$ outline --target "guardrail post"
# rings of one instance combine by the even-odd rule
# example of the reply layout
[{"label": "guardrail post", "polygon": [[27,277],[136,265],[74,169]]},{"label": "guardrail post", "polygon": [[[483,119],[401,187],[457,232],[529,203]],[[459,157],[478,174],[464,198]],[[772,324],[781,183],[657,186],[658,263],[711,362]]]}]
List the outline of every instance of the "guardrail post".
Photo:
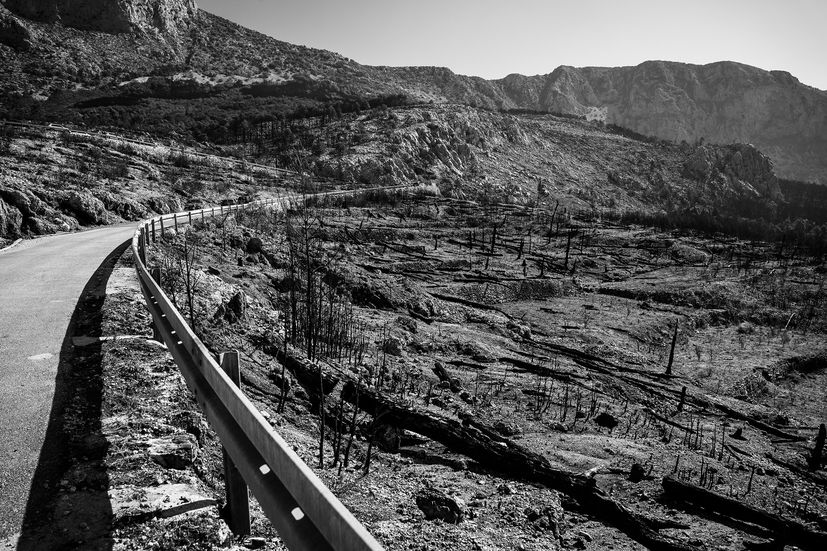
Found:
[{"label": "guardrail post", "polygon": [[[228,524],[232,532],[237,536],[249,535],[251,531],[248,492],[247,486],[241,475],[225,450],[222,447],[226,490],[226,509]],[[230,351],[220,354],[219,358],[221,367],[236,386],[240,388],[240,368],[239,355],[237,351]]]},{"label": "guardrail post", "polygon": [[164,233],[164,221],[163,217],[161,217],[159,218],[160,228],[160,233],[161,239],[163,239]]},{"label": "guardrail post", "polygon": [[138,248],[139,256],[139,260],[142,264],[146,265],[146,233],[145,228],[141,230],[139,237],[139,250]]},{"label": "guardrail post", "polygon": [[188,211],[188,221],[191,226],[192,224],[192,211]]},{"label": "guardrail post", "polygon": [[[160,267],[151,267],[149,269],[150,275],[154,281],[158,284],[159,288],[162,284],[162,272]],[[163,342],[163,338],[160,334],[156,325],[153,318],[151,322],[152,335],[152,339],[159,342]]]},{"label": "guardrail post", "polygon": [[155,243],[156,241],[156,236],[155,219],[152,219],[151,224],[151,234],[152,242]]},{"label": "guardrail post", "polygon": [[178,226],[177,213],[176,213],[172,216],[174,216],[174,228],[177,235],[178,232]]}]

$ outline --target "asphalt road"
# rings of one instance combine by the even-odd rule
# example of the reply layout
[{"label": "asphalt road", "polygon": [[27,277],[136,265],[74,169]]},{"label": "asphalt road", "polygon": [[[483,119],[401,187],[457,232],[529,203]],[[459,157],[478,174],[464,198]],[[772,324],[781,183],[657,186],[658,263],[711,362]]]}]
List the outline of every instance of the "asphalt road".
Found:
[{"label": "asphalt road", "polygon": [[84,287],[107,256],[119,245],[131,238],[135,226],[131,224],[94,229],[83,232],[49,236],[23,242],[14,248],[0,252],[0,540],[19,532],[26,507],[32,480],[44,441],[55,391],[55,382],[61,348],[75,307]]}]

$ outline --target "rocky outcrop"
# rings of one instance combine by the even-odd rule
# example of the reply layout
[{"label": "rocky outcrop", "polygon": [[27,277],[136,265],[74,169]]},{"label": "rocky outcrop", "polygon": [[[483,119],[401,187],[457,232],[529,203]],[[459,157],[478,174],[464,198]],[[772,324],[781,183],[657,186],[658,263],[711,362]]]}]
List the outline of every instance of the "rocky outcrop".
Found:
[{"label": "rocky outcrop", "polygon": [[[323,155],[315,163],[315,171],[322,176],[355,181],[375,186],[387,186],[418,181],[422,177],[435,180],[467,177],[478,168],[478,151],[487,152],[509,144],[524,145],[529,139],[524,129],[508,115],[492,117],[473,109],[459,108],[453,111],[437,110],[412,110],[391,121],[377,121],[370,142],[366,142],[350,155]],[[386,133],[388,127],[394,128],[392,132]]]},{"label": "rocky outcrop", "polygon": [[700,182],[709,183],[717,180],[724,183],[728,189],[741,193],[748,192],[770,199],[778,199],[781,195],[777,178],[774,173],[772,161],[752,145],[746,144],[736,144],[728,146],[700,146],[689,156],[684,165],[683,175]]},{"label": "rocky outcrop", "polygon": [[13,0],[8,0],[4,3],[10,11],[28,19],[47,22],[60,22],[65,25],[84,30],[100,31],[110,33],[124,33],[140,30],[156,29],[162,32],[176,33],[182,29],[196,12],[197,7],[194,0]]},{"label": "rocky outcrop", "polygon": [[457,497],[449,495],[444,492],[434,488],[424,488],[416,494],[415,499],[417,506],[424,513],[426,520],[433,520],[437,519],[449,523],[456,524],[462,522],[466,514],[466,507],[464,501]]},{"label": "rocky outcrop", "polygon": [[65,209],[72,213],[75,218],[80,222],[84,224],[104,224],[108,222],[107,212],[102,202],[90,194],[73,190],[67,193],[62,202]]},{"label": "rocky outcrop", "polygon": [[7,12],[0,8],[0,43],[19,50],[26,50],[31,46],[30,42],[31,36],[30,32],[22,22]]},{"label": "rocky outcrop", "polygon": [[16,237],[20,234],[23,221],[23,217],[19,210],[9,205],[0,198],[0,237],[6,236],[11,237]]}]

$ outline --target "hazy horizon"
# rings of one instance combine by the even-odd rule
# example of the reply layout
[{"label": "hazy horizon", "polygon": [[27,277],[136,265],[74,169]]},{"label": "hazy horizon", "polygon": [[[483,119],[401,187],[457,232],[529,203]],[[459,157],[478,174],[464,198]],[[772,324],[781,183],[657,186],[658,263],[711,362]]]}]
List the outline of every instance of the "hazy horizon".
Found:
[{"label": "hazy horizon", "polygon": [[821,29],[827,18],[827,3],[813,0],[799,0],[782,4],[766,0],[753,1],[731,0],[724,3],[702,0],[685,7],[656,0],[632,0],[624,3],[595,0],[564,1],[520,0],[506,4],[491,0],[439,2],[424,0],[415,4],[357,0],[346,3],[329,0],[283,0],[278,3],[261,0],[237,0],[231,3],[218,0],[196,0],[200,8],[287,42],[333,51],[365,65],[407,66],[444,66],[459,74],[497,80],[515,72],[524,75],[548,74],[560,65],[602,67],[633,66],[652,59],[702,65],[722,61],[732,61],[769,70],[785,70],[807,85],[827,91],[827,66],[821,61],[827,48],[827,34]]}]

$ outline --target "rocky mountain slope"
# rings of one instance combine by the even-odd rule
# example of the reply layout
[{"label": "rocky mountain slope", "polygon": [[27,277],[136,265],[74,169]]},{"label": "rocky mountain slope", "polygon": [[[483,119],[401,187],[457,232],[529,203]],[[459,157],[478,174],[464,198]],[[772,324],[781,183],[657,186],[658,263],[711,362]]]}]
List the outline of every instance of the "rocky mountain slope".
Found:
[{"label": "rocky mountain slope", "polygon": [[637,140],[602,125],[571,118],[539,114],[509,114],[456,105],[437,105],[429,107],[404,107],[366,112],[329,121],[323,129],[302,126],[287,130],[293,141],[285,145],[282,135],[274,137],[273,152],[287,151],[294,156],[297,148],[308,148],[300,155],[318,175],[373,186],[408,184],[426,181],[436,184],[445,195],[482,197],[486,200],[526,204],[552,197],[564,206],[585,211],[727,208],[755,201],[766,202],[784,200],[770,160],[754,147],[741,144],[729,146],[689,146],[654,140]]},{"label": "rocky mountain slope", "polygon": [[411,102],[451,102],[493,109],[520,109],[573,114],[624,126],[641,133],[675,141],[754,144],[771,158],[782,177],[821,182],[827,182],[827,93],[804,85],[788,73],[764,70],[728,61],[701,66],[661,61],[646,62],[633,68],[559,67],[545,76],[510,75],[497,81],[463,76],[439,67],[368,67],[331,52],[291,45],[244,28],[198,9],[191,0],[127,1],[111,3],[89,0],[70,10],[64,0],[41,2],[7,0],[0,8],[0,108],[13,118],[37,118],[141,128],[221,141],[244,124],[333,105],[356,104],[381,95],[402,94]]},{"label": "rocky mountain slope", "polygon": [[532,77],[512,75],[497,82],[514,105],[519,107],[579,114],[624,126],[641,133],[675,141],[695,141],[701,138],[717,143],[745,142],[754,144],[772,157],[780,173],[795,179],[826,181],[827,169],[824,159],[827,152],[827,93],[801,84],[794,76],[782,71],[768,71],[732,62],[720,62],[701,66],[661,61],[649,61],[634,67],[605,68],[593,67],[582,68],[560,67],[548,75]]},{"label": "rocky mountain slope", "polygon": [[142,144],[111,134],[92,135],[61,130],[0,125],[0,248],[19,238],[75,230],[85,227],[139,220],[157,213],[166,213],[219,204],[224,200],[276,192],[273,187],[287,185],[291,177],[263,169],[247,170],[234,159],[204,154],[188,148],[173,148],[163,144]]}]

